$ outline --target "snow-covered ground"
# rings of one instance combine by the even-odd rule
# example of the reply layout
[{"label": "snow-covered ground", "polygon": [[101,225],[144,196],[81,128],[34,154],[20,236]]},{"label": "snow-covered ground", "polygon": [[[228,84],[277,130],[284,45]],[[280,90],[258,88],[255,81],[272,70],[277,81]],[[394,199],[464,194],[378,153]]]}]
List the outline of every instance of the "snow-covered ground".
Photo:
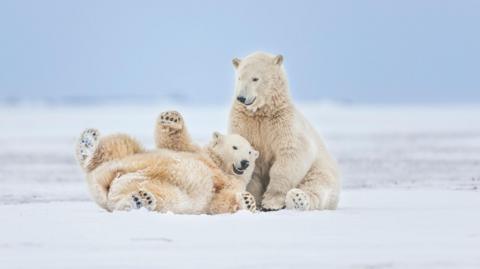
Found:
[{"label": "snow-covered ground", "polygon": [[145,211],[106,213],[90,202],[66,202],[32,203],[0,206],[2,221],[0,236],[0,268],[232,268],[475,268],[480,266],[480,242],[479,219],[480,196],[477,192],[465,191],[347,190],[343,196],[341,208],[333,212],[280,212],[253,214],[242,212],[234,215],[200,216],[161,215]]},{"label": "snow-covered ground", "polygon": [[243,212],[234,215],[198,216],[161,215],[144,211],[108,213],[99,209],[89,198],[81,172],[76,166],[73,155],[76,136],[86,127],[98,127],[102,133],[127,132],[136,136],[150,148],[153,144],[153,123],[159,112],[173,108],[182,112],[195,139],[204,144],[215,130],[226,131],[228,107],[201,107],[164,105],[144,106],[46,107],[0,107],[0,268],[171,268],[178,267],[202,268],[206,267],[231,268],[322,268],[480,268],[480,110],[480,106],[439,106],[433,107],[411,106],[343,106],[328,104],[300,104],[300,108],[324,136],[332,152],[338,158],[343,174],[344,189],[339,210],[330,212],[281,212],[250,214]]}]

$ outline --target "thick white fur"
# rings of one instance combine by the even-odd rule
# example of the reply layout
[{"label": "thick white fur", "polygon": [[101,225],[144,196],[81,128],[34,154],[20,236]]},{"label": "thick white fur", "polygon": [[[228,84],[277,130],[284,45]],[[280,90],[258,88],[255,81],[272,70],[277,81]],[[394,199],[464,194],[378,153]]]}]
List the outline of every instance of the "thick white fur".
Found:
[{"label": "thick white fur", "polygon": [[[258,154],[244,138],[238,135],[223,135],[217,132],[213,135],[212,140],[208,146],[201,150],[191,142],[185,128],[176,128],[177,132],[172,132],[162,138],[169,143],[162,143],[163,148],[147,152],[143,148],[137,141],[127,135],[117,134],[99,138],[98,130],[88,129],[83,132],[77,144],[77,160],[86,173],[88,186],[94,200],[100,206],[110,211],[121,210],[127,210],[143,207],[154,211],[192,214],[205,213],[213,214],[224,213],[231,213],[241,209],[255,210],[255,202],[252,195],[245,192],[246,186],[250,181]],[[241,163],[246,160],[251,163],[246,169]],[[169,118],[176,115],[181,116],[177,113],[168,112]],[[179,140],[183,146],[177,150]]]},{"label": "thick white fur", "polygon": [[162,212],[169,212],[191,214],[208,213],[208,209],[213,193],[215,172],[193,153],[171,151],[171,150],[160,149],[155,151],[135,154],[116,160],[106,162],[87,174],[87,180],[93,199],[102,207],[110,211],[131,209],[132,197],[140,191],[144,191],[152,194],[156,197],[157,203],[151,210]]},{"label": "thick white fur", "polygon": [[[335,209],[338,205],[340,189],[340,182],[338,169],[336,163],[328,152],[320,136],[293,104],[290,95],[286,73],[282,65],[283,57],[258,52],[250,55],[242,60],[234,59],[233,63],[236,69],[235,99],[239,96],[245,98],[244,104],[235,100],[231,109],[229,127],[229,131],[240,135],[247,139],[260,154],[257,160],[252,180],[246,189],[255,196],[257,203],[267,210],[277,210],[285,207],[305,210],[326,209]],[[300,200],[293,200],[295,196]]]}]

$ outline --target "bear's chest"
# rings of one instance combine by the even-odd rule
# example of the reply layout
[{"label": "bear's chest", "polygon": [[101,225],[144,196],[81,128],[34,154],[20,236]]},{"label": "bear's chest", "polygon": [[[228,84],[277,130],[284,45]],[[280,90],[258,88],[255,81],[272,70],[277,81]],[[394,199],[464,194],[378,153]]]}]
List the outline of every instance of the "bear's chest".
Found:
[{"label": "bear's chest", "polygon": [[247,128],[239,128],[238,133],[248,140],[255,149],[260,153],[256,163],[257,172],[261,171],[261,174],[268,174],[268,171],[273,161],[274,157],[272,145],[272,126],[270,126],[269,122],[258,120],[251,120],[243,126]]}]

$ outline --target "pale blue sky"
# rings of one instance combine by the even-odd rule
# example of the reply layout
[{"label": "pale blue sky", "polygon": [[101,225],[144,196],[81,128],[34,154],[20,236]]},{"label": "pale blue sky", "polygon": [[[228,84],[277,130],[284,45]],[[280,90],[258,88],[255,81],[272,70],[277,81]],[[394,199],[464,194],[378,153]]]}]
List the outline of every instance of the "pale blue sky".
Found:
[{"label": "pale blue sky", "polygon": [[296,99],[325,99],[366,103],[439,103],[480,102],[480,1],[355,1],[162,1],[50,1],[1,0],[0,5],[0,97],[21,97],[38,98],[58,96],[69,100],[77,98],[85,99],[109,96],[136,96],[140,97],[173,96],[197,103],[212,102],[227,102],[232,95],[234,74],[230,59],[258,50],[284,54],[293,94]]}]

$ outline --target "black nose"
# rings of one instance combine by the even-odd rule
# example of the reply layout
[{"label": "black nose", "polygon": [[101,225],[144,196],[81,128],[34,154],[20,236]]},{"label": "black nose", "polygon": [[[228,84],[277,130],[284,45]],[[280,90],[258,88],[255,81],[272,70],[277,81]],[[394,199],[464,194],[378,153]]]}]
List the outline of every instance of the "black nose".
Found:
[{"label": "black nose", "polygon": [[239,102],[244,103],[245,103],[246,99],[246,98],[242,96],[238,96],[237,99]]},{"label": "black nose", "polygon": [[247,160],[242,160],[241,163],[241,167],[243,170],[248,168],[249,164],[249,161]]}]

